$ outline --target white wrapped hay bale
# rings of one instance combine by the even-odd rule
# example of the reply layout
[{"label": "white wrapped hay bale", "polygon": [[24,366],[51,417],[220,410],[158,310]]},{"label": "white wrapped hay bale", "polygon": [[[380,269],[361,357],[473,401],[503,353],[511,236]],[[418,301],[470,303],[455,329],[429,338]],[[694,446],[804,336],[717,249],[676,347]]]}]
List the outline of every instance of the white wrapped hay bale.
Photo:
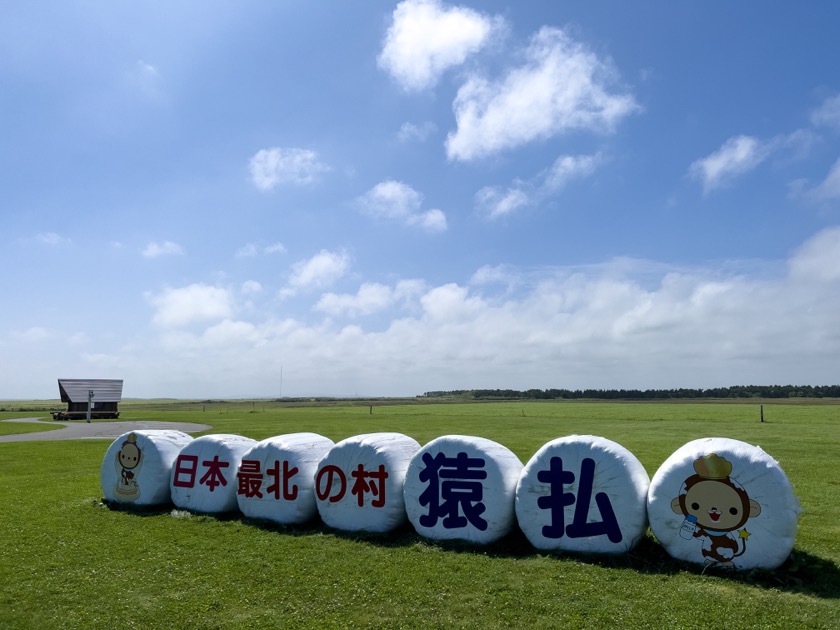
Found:
[{"label": "white wrapped hay bale", "polygon": [[170,430],[138,430],[125,433],[116,439],[107,450],[101,467],[100,478],[103,493],[107,501],[137,506],[152,506],[170,503],[170,476],[175,460],[182,449],[193,440],[192,436],[180,431]]},{"label": "white wrapped hay bale", "polygon": [[173,467],[170,482],[172,501],[179,508],[201,513],[222,513],[237,510],[237,482],[236,475],[242,456],[256,444],[255,440],[241,436],[228,434],[214,434],[199,437],[187,445],[179,454]]},{"label": "white wrapped hay bale", "polygon": [[640,541],[647,529],[646,500],[650,479],[640,461],[626,448],[605,438],[593,436],[568,436],[548,442],[531,459],[523,470],[516,489],[516,515],[521,530],[537,549],[616,554],[629,551]]},{"label": "white wrapped hay bale", "polygon": [[314,481],[318,463],[334,445],[332,440],[314,433],[303,432],[272,437],[259,442],[243,455],[237,473],[237,500],[240,511],[247,517],[269,520],[281,524],[291,525],[305,523],[317,515]]},{"label": "white wrapped hay bale", "polygon": [[516,455],[500,444],[481,437],[450,435],[437,438],[418,451],[412,459],[406,476],[404,492],[408,517],[417,532],[424,537],[439,540],[463,540],[480,544],[488,544],[501,538],[511,531],[515,523],[514,502],[516,485],[523,467]]},{"label": "white wrapped hay bale", "polygon": [[792,551],[796,536],[799,505],[790,482],[778,463],[760,448],[743,442],[726,438],[704,438],[689,442],[672,454],[655,473],[649,490],[648,513],[651,529],[660,543],[672,557],[691,562],[744,570],[756,568],[773,569],[782,564]]},{"label": "white wrapped hay bale", "polygon": [[316,472],[315,487],[317,510],[325,524],[336,529],[348,531],[388,532],[405,523],[406,517],[402,488],[408,463],[421,446],[414,439],[399,433],[383,432],[350,437],[337,443],[320,461]]}]

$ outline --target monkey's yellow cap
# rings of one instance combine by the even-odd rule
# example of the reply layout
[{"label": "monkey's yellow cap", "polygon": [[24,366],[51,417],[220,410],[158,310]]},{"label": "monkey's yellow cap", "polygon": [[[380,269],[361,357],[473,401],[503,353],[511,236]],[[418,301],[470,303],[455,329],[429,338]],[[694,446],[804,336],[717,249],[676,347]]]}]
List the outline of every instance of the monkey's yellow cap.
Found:
[{"label": "monkey's yellow cap", "polygon": [[702,456],[696,460],[693,465],[695,471],[701,478],[708,479],[726,479],[731,473],[733,465],[724,458],[713,453],[708,455]]}]

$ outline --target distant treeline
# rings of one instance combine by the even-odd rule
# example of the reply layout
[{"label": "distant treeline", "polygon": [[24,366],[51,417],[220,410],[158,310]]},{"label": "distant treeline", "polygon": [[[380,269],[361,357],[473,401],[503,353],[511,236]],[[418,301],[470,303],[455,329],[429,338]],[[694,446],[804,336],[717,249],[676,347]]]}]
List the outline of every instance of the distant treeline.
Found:
[{"label": "distant treeline", "polygon": [[840,398],[840,385],[818,386],[773,385],[767,386],[750,385],[704,389],[693,389],[689,388],[636,390],[630,389],[531,389],[523,391],[508,389],[489,389],[436,391],[424,392],[423,397],[433,398],[444,397],[458,397],[470,399],[531,399],[538,400],[561,399],[619,399],[642,400],[669,399],[774,398]]}]

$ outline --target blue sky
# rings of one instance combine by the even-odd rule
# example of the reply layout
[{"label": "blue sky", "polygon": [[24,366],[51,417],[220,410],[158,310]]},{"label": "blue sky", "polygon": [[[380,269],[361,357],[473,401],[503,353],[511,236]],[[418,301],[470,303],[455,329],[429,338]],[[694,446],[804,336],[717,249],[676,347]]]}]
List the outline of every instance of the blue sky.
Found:
[{"label": "blue sky", "polygon": [[3,3],[0,25],[0,398],[56,398],[56,378],[124,378],[126,397],[400,396],[447,388],[650,388],[837,383],[840,360],[840,53],[840,7],[832,3],[616,3],[255,2],[148,2]]}]

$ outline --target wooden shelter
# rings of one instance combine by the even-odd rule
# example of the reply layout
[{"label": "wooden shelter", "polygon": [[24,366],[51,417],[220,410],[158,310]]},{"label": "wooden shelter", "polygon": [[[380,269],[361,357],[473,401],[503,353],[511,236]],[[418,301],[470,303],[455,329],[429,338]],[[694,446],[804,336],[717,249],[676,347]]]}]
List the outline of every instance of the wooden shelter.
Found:
[{"label": "wooden shelter", "polygon": [[123,379],[58,379],[61,401],[67,403],[67,410],[51,412],[55,420],[76,419],[86,419],[88,412],[88,402],[91,401],[90,418],[119,418],[118,404],[122,399]]}]

